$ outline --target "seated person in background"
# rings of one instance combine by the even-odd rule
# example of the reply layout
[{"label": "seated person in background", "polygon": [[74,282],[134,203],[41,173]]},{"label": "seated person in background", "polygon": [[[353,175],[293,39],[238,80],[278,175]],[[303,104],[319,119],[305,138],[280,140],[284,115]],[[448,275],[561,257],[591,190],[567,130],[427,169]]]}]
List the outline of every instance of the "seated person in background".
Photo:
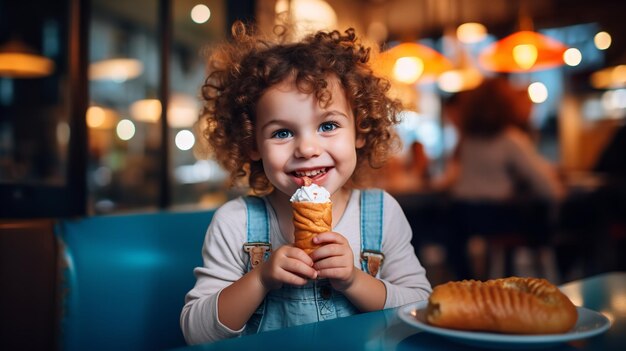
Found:
[{"label": "seated person in background", "polygon": [[456,124],[459,131],[460,139],[453,157],[449,162],[446,173],[438,185],[446,188],[454,198],[468,200],[480,200],[504,201],[513,199],[520,195],[517,191],[521,185],[527,191],[526,195],[547,200],[559,200],[563,195],[563,188],[552,165],[539,154],[527,132],[531,102],[525,94],[514,90],[504,78],[497,78],[484,81],[477,89],[457,94],[446,107],[448,116]]},{"label": "seated person in background", "polygon": [[[519,203],[520,199],[554,202],[562,198],[564,191],[553,166],[537,152],[527,132],[531,103],[526,93],[515,91],[505,78],[486,79],[477,89],[457,94],[444,106],[446,114],[458,128],[460,137],[456,150],[443,175],[434,186],[449,193],[455,204],[452,208],[460,226],[449,230],[453,238],[448,238],[449,259],[459,261],[453,264],[459,268],[460,279],[466,277],[466,243],[470,235],[493,235],[520,232],[520,226],[536,235],[540,235],[539,230],[529,229],[528,225],[537,218],[522,218]],[[477,272],[479,279],[487,272]],[[546,216],[546,211],[542,211],[541,216]]]}]

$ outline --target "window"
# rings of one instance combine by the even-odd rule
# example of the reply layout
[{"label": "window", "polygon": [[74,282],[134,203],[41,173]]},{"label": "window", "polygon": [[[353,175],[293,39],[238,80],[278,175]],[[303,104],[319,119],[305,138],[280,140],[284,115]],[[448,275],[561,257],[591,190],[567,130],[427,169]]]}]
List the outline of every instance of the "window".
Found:
[{"label": "window", "polygon": [[68,0],[60,2],[37,1],[25,2],[0,0],[0,53],[10,51],[16,41],[51,67],[49,72],[27,77],[0,65],[0,201],[9,206],[1,206],[0,217],[51,217],[105,213],[195,204],[209,205],[225,200],[224,174],[214,162],[206,160],[197,139],[200,129],[200,87],[205,77],[203,50],[226,37],[230,24],[236,18],[253,19],[254,0],[231,4],[224,0],[205,2],[211,17],[192,20],[192,9],[203,2],[188,0],[143,0],[139,2],[120,0]]}]

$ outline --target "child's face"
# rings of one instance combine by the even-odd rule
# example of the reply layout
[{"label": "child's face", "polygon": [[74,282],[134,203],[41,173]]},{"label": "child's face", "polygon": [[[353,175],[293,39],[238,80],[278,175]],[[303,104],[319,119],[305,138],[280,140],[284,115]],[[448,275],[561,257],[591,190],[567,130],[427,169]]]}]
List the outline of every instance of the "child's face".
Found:
[{"label": "child's face", "polygon": [[323,186],[332,194],[342,187],[352,175],[357,161],[356,148],[364,145],[362,138],[356,138],[355,119],[342,87],[337,78],[329,78],[329,89],[332,95],[332,103],[323,108],[312,94],[305,94],[298,91],[291,78],[268,89],[259,100],[257,106],[257,118],[255,128],[257,149],[251,155],[253,160],[262,160],[266,175],[275,188],[287,195],[291,196],[297,188],[303,185],[302,177],[308,176],[317,184]]}]

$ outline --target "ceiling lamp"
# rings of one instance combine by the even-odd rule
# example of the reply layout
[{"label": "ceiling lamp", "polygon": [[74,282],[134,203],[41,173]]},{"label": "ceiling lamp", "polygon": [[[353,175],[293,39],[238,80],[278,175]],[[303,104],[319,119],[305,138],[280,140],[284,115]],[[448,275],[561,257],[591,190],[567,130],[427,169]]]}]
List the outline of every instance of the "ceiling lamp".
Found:
[{"label": "ceiling lamp", "polygon": [[517,32],[493,44],[480,54],[479,59],[480,64],[487,70],[498,72],[525,72],[542,70],[563,65],[563,55],[567,49],[565,45],[558,41],[537,32],[525,30]]},{"label": "ceiling lamp", "polygon": [[408,84],[413,84],[419,81],[424,83],[436,80],[437,76],[443,72],[452,68],[451,62],[444,56],[438,52],[424,45],[416,43],[403,43],[383,52],[376,58],[372,64],[375,71],[391,80],[401,83]]},{"label": "ceiling lamp", "polygon": [[475,22],[468,22],[458,26],[456,30],[456,36],[461,43],[468,44],[474,44],[480,42],[486,38],[487,34],[486,28],[483,24]]},{"label": "ceiling lamp", "polygon": [[[198,120],[200,109],[198,101],[192,96],[185,94],[180,94],[174,93],[171,97],[168,104],[168,125],[173,128],[187,128],[192,126]],[[162,113],[162,106],[159,100],[155,99],[144,99],[133,102],[129,110],[131,116],[134,120],[149,123],[155,123],[160,120]]]},{"label": "ceiling lamp", "polygon": [[143,71],[143,65],[138,59],[124,58],[118,58],[114,59],[108,59],[96,62],[90,64],[89,69],[89,80],[110,80],[121,83],[139,76]]},{"label": "ceiling lamp", "polygon": [[[303,37],[304,35],[312,33],[318,30],[329,30],[334,29],[337,25],[337,15],[333,8],[324,0],[278,0],[275,4],[275,14],[287,14],[294,25],[295,33],[297,38]],[[279,16],[276,20],[280,20]]]},{"label": "ceiling lamp", "polygon": [[591,84],[594,88],[601,89],[610,89],[626,87],[626,65],[616,65],[618,66],[608,67],[600,70],[596,72],[591,75]]},{"label": "ceiling lamp", "polygon": [[54,62],[46,57],[39,55],[25,44],[18,40],[11,40],[0,47],[0,77],[17,78],[36,78],[48,76],[54,71]]},{"label": "ceiling lamp", "polygon": [[119,117],[116,111],[111,109],[98,106],[91,106],[87,109],[86,116],[86,122],[88,127],[92,129],[109,129],[113,128],[116,124]]},{"label": "ceiling lamp", "polygon": [[200,114],[200,107],[197,99],[190,95],[176,93],[171,96],[168,107],[168,123],[171,128],[188,128],[193,126],[198,121]]},{"label": "ceiling lamp", "polygon": [[157,99],[143,99],[135,101],[131,104],[129,109],[130,115],[134,120],[139,121],[151,123],[156,123],[160,119],[162,112],[162,107],[161,102]]}]

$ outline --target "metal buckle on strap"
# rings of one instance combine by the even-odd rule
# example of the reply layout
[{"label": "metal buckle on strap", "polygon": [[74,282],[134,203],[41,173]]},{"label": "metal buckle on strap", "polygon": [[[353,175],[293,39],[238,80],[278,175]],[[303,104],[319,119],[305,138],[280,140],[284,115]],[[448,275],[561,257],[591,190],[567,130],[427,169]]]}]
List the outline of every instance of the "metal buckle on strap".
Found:
[{"label": "metal buckle on strap", "polygon": [[243,250],[249,254],[250,260],[250,264],[252,270],[257,266],[262,262],[263,262],[266,254],[271,251],[271,244],[264,242],[248,242],[243,245]]},{"label": "metal buckle on strap", "polygon": [[361,253],[361,260],[366,263],[369,274],[374,277],[378,274],[379,269],[383,262],[385,257],[383,253],[378,251],[370,250],[363,250]]}]

